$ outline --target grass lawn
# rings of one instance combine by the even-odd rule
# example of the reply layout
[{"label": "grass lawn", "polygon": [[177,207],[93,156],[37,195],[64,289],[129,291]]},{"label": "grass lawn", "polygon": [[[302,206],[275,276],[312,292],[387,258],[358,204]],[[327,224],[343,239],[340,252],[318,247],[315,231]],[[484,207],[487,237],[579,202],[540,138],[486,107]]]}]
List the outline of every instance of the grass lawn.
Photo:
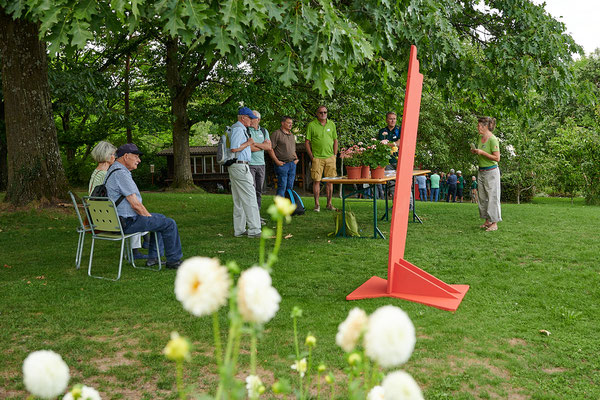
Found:
[{"label": "grass lawn", "polygon": [[[294,349],[290,311],[296,304],[305,311],[298,323],[302,338],[309,332],[318,338],[314,359],[330,366],[340,377],[346,364],[342,351],[334,344],[337,327],[352,307],[360,307],[370,313],[382,305],[393,304],[405,310],[414,322],[418,337],[414,354],[404,368],[415,377],[429,399],[600,399],[599,325],[600,273],[597,238],[600,209],[565,199],[536,198],[532,205],[503,205],[503,220],[497,233],[480,231],[476,204],[416,203],[423,224],[409,224],[405,259],[450,284],[470,284],[470,289],[455,314],[402,300],[388,298],[347,302],[344,297],[373,275],[386,277],[388,240],[328,238],[327,233],[333,230],[333,214],[324,210],[324,198],[320,213],[308,212],[284,227],[285,238],[273,275],[273,283],[282,296],[281,308],[259,340],[259,373],[267,383],[288,374]],[[71,385],[81,382],[98,389],[108,399],[175,399],[174,365],[160,353],[174,329],[195,343],[193,360],[185,366],[185,381],[200,390],[215,390],[211,319],[191,317],[173,296],[174,271],[150,272],[125,266],[121,280],[115,283],[91,278],[86,275],[90,241],[86,241],[81,270],[75,270],[76,218],[71,208],[0,214],[0,398],[25,398],[21,367],[28,352],[47,348],[60,353],[71,369]],[[233,238],[230,195],[144,193],[144,203],[149,210],[173,217],[178,223],[185,256],[216,256],[224,262],[235,259],[244,269],[258,261],[258,239]],[[117,245],[100,242],[93,265],[108,273],[116,272]],[[360,225],[370,235],[370,203],[352,203]],[[250,359],[246,351],[241,354],[242,372]],[[227,321],[226,309],[221,310],[222,329]],[[387,236],[390,222],[379,225]],[[263,198],[264,211],[272,199]],[[312,199],[304,198],[310,211]],[[540,334],[540,330],[550,331],[550,336]]]}]

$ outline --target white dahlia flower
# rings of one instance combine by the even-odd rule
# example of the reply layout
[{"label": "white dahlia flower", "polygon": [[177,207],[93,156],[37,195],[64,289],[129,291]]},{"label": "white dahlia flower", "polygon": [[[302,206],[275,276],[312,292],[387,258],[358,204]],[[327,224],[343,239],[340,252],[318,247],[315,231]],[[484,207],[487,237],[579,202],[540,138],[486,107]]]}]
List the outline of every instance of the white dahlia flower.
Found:
[{"label": "white dahlia flower", "polygon": [[384,394],[385,392],[383,387],[381,386],[374,386],[370,391],[367,396],[367,400],[384,400]]},{"label": "white dahlia flower", "polygon": [[59,354],[48,350],[41,350],[29,354],[24,361],[23,366],[23,378],[26,389],[35,396],[44,399],[49,399],[54,398],[63,393],[67,387],[70,377],[68,367]]},{"label": "white dahlia flower", "polygon": [[178,269],[175,281],[175,291],[176,297],[187,311],[198,317],[211,314],[218,310],[222,306],[226,303],[231,284],[231,280],[226,267],[222,266],[218,260],[213,258],[199,257],[193,257],[184,261]]},{"label": "white dahlia flower", "polygon": [[414,326],[406,313],[398,307],[388,305],[377,309],[369,318],[366,332],[364,338],[364,342],[366,354],[380,365],[385,368],[395,367],[404,363],[409,359],[414,349],[416,339]]},{"label": "white dahlia flower", "polygon": [[63,397],[63,400],[101,400],[100,394],[93,388],[83,385],[78,385]]},{"label": "white dahlia flower", "polygon": [[417,382],[413,379],[411,375],[403,371],[396,371],[387,375],[383,380],[382,384],[384,391],[384,400],[423,400],[424,398],[421,390]]},{"label": "white dahlia flower", "polygon": [[338,328],[338,332],[336,335],[336,344],[342,348],[345,352],[351,352],[355,347],[361,335],[367,324],[368,318],[364,310],[357,308],[353,308],[349,313],[345,321],[340,324]]},{"label": "white dahlia flower", "polygon": [[248,322],[252,322],[264,324],[272,319],[278,310],[281,298],[276,289],[271,286],[272,282],[270,275],[264,268],[254,266],[242,272],[237,284],[238,289],[237,298],[238,308],[243,319]]}]

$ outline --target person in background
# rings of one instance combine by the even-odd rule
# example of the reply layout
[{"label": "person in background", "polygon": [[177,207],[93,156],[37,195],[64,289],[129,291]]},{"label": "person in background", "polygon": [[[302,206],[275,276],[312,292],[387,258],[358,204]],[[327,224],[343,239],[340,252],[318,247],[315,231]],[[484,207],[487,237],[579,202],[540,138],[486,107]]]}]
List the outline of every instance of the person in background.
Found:
[{"label": "person in background", "polygon": [[457,193],[456,197],[461,204],[463,200],[464,178],[461,171],[459,171],[461,170],[457,171]]},{"label": "person in background", "polygon": [[277,183],[276,196],[285,197],[285,193],[287,189],[293,189],[296,173],[297,164],[299,160],[296,151],[296,142],[295,137],[291,130],[293,125],[293,121],[292,117],[286,115],[281,118],[281,124],[280,128],[272,133],[271,138],[272,149],[269,150],[269,154],[274,164],[274,171],[277,177]]},{"label": "person in background", "polygon": [[478,184],[476,178],[476,176],[472,176],[471,191],[471,203],[478,203],[477,188]]},{"label": "person in background", "polygon": [[478,182],[478,194],[480,218],[485,219],[485,223],[479,226],[487,231],[496,231],[498,227],[497,223],[502,221],[501,214],[500,196],[501,192],[500,172],[498,166],[500,159],[499,139],[492,133],[496,126],[496,119],[489,117],[480,117],[478,120],[478,131],[480,136],[476,147],[471,149],[472,153],[477,155],[479,165]]},{"label": "person in background", "polygon": [[446,198],[448,189],[447,184],[447,178],[445,173],[443,172],[441,172],[440,179],[440,197],[443,201]]},{"label": "person in background", "polygon": [[247,128],[252,124],[252,120],[257,119],[253,112],[247,107],[241,107],[238,111],[238,121],[231,126],[230,141],[231,151],[236,155],[236,162],[227,167],[230,180],[233,203],[233,214],[234,236],[238,237],[261,238],[261,224],[252,175],[250,171],[249,163],[251,159],[251,146],[254,142],[247,132]]},{"label": "person in background", "polygon": [[[401,127],[397,126],[397,117],[396,113],[391,111],[386,113],[386,127],[379,130],[377,138],[379,140],[388,140],[395,143],[393,144],[398,148],[401,135]],[[387,170],[396,170],[397,164],[398,153],[397,151],[391,154],[389,164],[384,168]],[[394,194],[395,181],[390,181],[388,184],[388,190],[390,194]],[[377,192],[383,199],[383,185],[379,184],[377,186]]]},{"label": "person in background", "polygon": [[452,198],[452,202],[456,202],[457,179],[454,169],[451,169],[449,174],[447,178],[448,192],[446,199],[446,202],[450,202],[450,198]]},{"label": "person in background", "polygon": [[[328,120],[328,109],[324,106],[319,106],[316,111],[316,118],[308,124],[305,143],[307,153],[312,162],[311,169],[311,177],[313,180],[313,193],[315,204],[314,212],[320,212],[319,198],[320,192],[320,185],[322,177],[334,177],[337,175],[336,168],[336,156],[338,149],[338,144],[336,126],[334,122]],[[333,184],[327,182],[326,187],[327,204],[326,209],[333,211],[338,211],[332,204]]]},{"label": "person in background", "polygon": [[430,180],[431,189],[430,196],[430,201],[434,201],[436,202],[438,201],[440,182],[440,175],[439,175],[434,171],[432,175],[431,173]]},{"label": "person in background", "polygon": [[427,201],[426,179],[426,175],[419,175],[414,179],[416,179],[416,183],[418,186],[419,194],[421,202],[422,201]]},{"label": "person in background", "polygon": [[[249,164],[250,168],[250,172],[253,178],[259,214],[260,215],[262,201],[262,194],[265,178],[265,162],[264,155],[265,151],[271,150],[271,143],[269,133],[265,128],[260,126],[261,116],[260,112],[253,110],[253,113],[256,117],[248,128],[249,133],[254,142],[251,146],[251,159]],[[265,225],[266,221],[260,216],[261,224]]]},{"label": "person in background", "polygon": [[[92,158],[98,163],[98,165],[91,175],[88,187],[88,193],[91,197],[92,192],[96,186],[103,184],[107,174],[107,171],[111,165],[115,162],[115,153],[117,149],[114,145],[105,141],[100,141],[94,148],[91,153]],[[141,253],[140,248],[142,247],[141,240],[141,234],[138,234],[130,238],[134,259],[148,259],[147,255]]]}]

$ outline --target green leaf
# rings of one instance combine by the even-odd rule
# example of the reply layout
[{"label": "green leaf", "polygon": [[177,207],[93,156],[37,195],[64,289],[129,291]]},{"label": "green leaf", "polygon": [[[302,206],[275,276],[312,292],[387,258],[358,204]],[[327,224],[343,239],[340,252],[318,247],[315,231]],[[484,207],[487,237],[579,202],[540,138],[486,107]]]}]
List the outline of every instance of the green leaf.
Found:
[{"label": "green leaf", "polygon": [[208,5],[201,3],[197,3],[190,0],[184,0],[184,6],[182,12],[182,16],[187,16],[188,20],[187,24],[189,28],[194,29],[200,29],[204,25],[204,21],[207,17],[207,14],[203,12],[208,9]]},{"label": "green leaf", "polygon": [[180,31],[185,29],[185,25],[182,20],[178,12],[179,10],[178,3],[176,2],[174,3],[172,2],[168,5],[172,7],[165,12],[164,11],[162,17],[167,21],[162,30],[168,32],[173,37],[178,35]]},{"label": "green leaf", "polygon": [[61,44],[65,44],[68,43],[67,28],[67,21],[63,20],[60,24],[56,25],[53,29],[47,40],[50,42],[50,46],[48,47],[48,51],[51,56],[53,56],[59,52]]},{"label": "green leaf", "polygon": [[140,0],[131,0],[131,11],[133,15],[136,19],[139,18],[140,14],[138,5]]},{"label": "green leaf", "polygon": [[73,13],[74,19],[81,20],[90,21],[93,15],[97,14],[97,8],[96,10],[97,0],[84,0],[79,2],[76,7]]},{"label": "green leaf", "polygon": [[283,16],[284,12],[283,8],[278,6],[278,5],[271,1],[267,1],[269,0],[263,2],[263,6],[265,7],[267,15],[268,15],[269,19],[275,19],[275,21],[279,22],[283,21]]},{"label": "green leaf", "polygon": [[285,61],[285,63],[280,65],[277,69],[277,72],[281,73],[280,79],[286,86],[290,86],[294,82],[298,80],[296,73],[297,69],[291,59],[291,53]]},{"label": "green leaf", "polygon": [[14,1],[10,1],[6,9],[7,14],[12,15],[14,19],[15,18],[19,18],[21,17],[26,6],[26,1],[24,0],[12,0]]},{"label": "green leaf", "polygon": [[119,19],[124,20],[125,18],[125,3],[127,3],[123,0],[111,0],[111,7],[116,13]]},{"label": "green leaf", "polygon": [[93,37],[89,30],[89,23],[82,21],[74,20],[72,24],[71,29],[69,32],[72,38],[71,41],[71,45],[80,48],[84,48],[87,42],[93,40]]},{"label": "green leaf", "polygon": [[222,28],[218,29],[213,38],[212,42],[220,52],[223,55],[225,55],[231,51],[230,47],[233,47],[235,43],[229,36],[226,31],[224,27],[220,27]]},{"label": "green leaf", "polygon": [[[58,17],[62,10],[62,9],[58,7],[43,15],[42,23],[40,27],[40,35],[54,28],[57,23],[58,23],[59,19]],[[64,25],[64,20],[63,23]]]}]

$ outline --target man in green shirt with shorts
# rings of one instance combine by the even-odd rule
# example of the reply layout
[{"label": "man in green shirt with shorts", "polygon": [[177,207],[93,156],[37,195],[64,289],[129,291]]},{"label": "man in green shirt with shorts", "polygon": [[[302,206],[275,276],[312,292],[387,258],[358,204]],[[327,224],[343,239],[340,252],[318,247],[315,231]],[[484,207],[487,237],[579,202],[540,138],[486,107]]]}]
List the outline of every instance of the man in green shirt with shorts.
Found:
[{"label": "man in green shirt with shorts", "polygon": [[[309,123],[305,142],[308,155],[312,161],[311,172],[311,177],[313,180],[313,191],[315,203],[314,211],[319,213],[320,209],[319,201],[320,185],[322,177],[334,177],[337,175],[336,170],[336,156],[338,149],[337,133],[335,124],[327,119],[327,108],[324,106],[318,106],[316,114],[316,119]],[[333,183],[326,183],[326,190],[327,202],[326,209],[334,211],[338,210],[332,204]]]}]

